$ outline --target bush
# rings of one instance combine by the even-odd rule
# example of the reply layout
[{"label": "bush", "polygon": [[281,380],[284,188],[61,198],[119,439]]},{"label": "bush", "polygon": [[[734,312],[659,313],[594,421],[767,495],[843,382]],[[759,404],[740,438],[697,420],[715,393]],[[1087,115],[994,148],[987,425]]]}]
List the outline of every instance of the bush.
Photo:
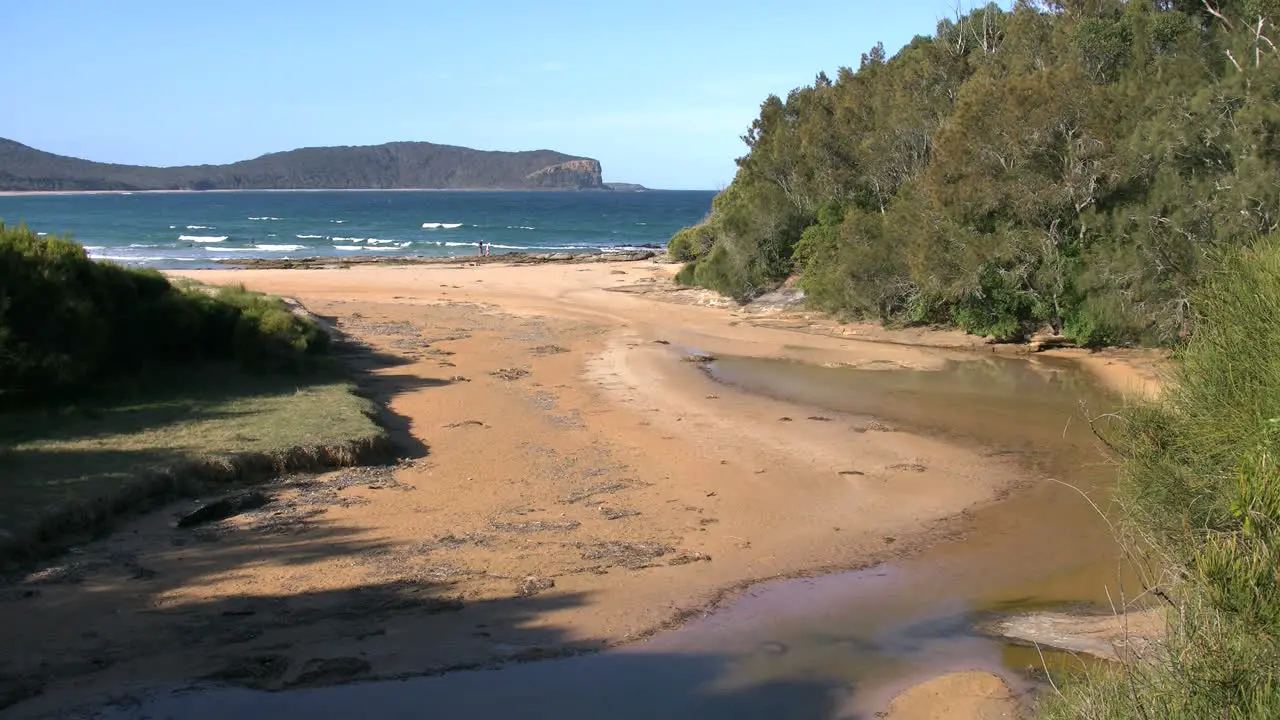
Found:
[{"label": "bush", "polygon": [[697,260],[709,252],[715,238],[715,231],[706,225],[702,224],[692,227],[684,228],[676,233],[668,242],[668,251],[674,260],[681,262],[689,262]]},{"label": "bush", "polygon": [[317,325],[292,314],[281,300],[231,287],[214,292],[198,286],[179,290],[157,271],[128,269],[90,260],[80,245],[58,237],[41,237],[26,228],[0,226],[0,400],[55,398],[79,392],[99,381],[144,372],[152,367],[204,360],[233,360],[255,370],[298,370],[305,366],[308,357],[327,350],[327,337]]},{"label": "bush", "polygon": [[1197,312],[1192,336],[1178,355],[1171,383],[1160,402],[1128,408],[1111,439],[1121,453],[1121,488],[1128,526],[1162,572],[1158,588],[1176,605],[1169,614],[1169,639],[1154,657],[1084,676],[1047,702],[1043,712],[1049,718],[1280,718],[1280,525],[1280,324],[1280,239],[1272,239],[1230,257],[1192,298]]}]

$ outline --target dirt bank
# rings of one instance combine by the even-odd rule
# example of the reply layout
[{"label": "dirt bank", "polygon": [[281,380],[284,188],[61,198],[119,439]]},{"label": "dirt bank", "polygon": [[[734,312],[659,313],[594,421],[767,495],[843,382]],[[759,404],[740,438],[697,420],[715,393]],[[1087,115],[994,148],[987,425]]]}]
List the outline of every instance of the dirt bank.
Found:
[{"label": "dirt bank", "polygon": [[1027,477],[1011,460],[886,427],[870,418],[815,415],[802,407],[727,391],[683,359],[689,351],[782,357],[873,367],[931,368],[965,351],[793,331],[665,289],[669,266],[634,262],[592,265],[359,267],[302,273],[280,270],[191,272],[192,277],[296,297],[363,346],[347,357],[364,371],[364,391],[387,403],[404,460],[394,468],[288,479],[272,488],[273,502],[251,512],[195,529],[175,528],[175,517],[195,507],[188,502],[154,513],[40,571],[0,588],[0,612],[23,619],[0,630],[6,653],[0,676],[11,697],[45,693],[23,707],[29,715],[129,687],[204,678],[277,689],[417,673],[595,649],[640,638],[706,607],[730,589],[764,578],[860,566],[907,553],[966,526],[963,511],[995,500]]}]

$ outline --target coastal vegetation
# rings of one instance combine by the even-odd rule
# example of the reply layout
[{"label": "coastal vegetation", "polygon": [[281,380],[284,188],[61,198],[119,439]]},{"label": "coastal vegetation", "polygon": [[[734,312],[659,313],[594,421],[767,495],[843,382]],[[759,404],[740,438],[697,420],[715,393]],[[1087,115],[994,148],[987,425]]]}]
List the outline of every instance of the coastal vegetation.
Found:
[{"label": "coastal vegetation", "polygon": [[748,147],[732,184],[718,196],[706,221],[671,238],[672,256],[688,263],[677,279],[745,300],[794,277],[814,307],[849,317],[874,318],[891,324],[943,324],[1004,340],[1018,340],[1046,326],[1083,345],[1178,343],[1196,322],[1190,298],[1225,255],[1276,229],[1280,216],[1280,59],[1271,36],[1280,6],[1260,0],[1019,0],[1007,11],[993,4],[939,23],[932,37],[919,36],[891,58],[880,45],[863,55],[859,66],[817,76],[813,84],[767,100],[744,138]]},{"label": "coastal vegetation", "polygon": [[1128,718],[1280,718],[1280,492],[1280,326],[1280,238],[1268,238],[1250,249],[1233,251],[1220,268],[1209,273],[1189,300],[1197,315],[1195,332],[1177,354],[1169,384],[1160,401],[1128,408],[1107,434],[1120,459],[1122,502],[1131,547],[1140,548],[1157,573],[1146,581],[1168,609],[1168,637],[1141,657],[1128,658],[1120,667],[1102,668],[1060,685],[1063,694],[1050,696],[1042,713],[1047,718],[1105,720]]},{"label": "coastal vegetation", "polygon": [[562,189],[603,188],[599,161],[547,150],[519,152],[482,151],[461,147],[421,142],[402,142],[371,146],[315,147],[275,153],[226,165],[207,165],[163,168],[100,163],[41,151],[0,137],[0,191],[179,190],[252,189],[386,189],[409,188],[454,189]]},{"label": "coastal vegetation", "polygon": [[291,312],[281,300],[239,288],[176,287],[158,271],[133,269],[92,261],[80,244],[54,236],[41,236],[27,228],[0,226],[0,407],[72,398],[97,384],[170,366],[201,361],[230,361],[252,370],[299,370],[328,348],[328,337],[316,324]]},{"label": "coastal vegetation", "polygon": [[282,300],[235,287],[213,288],[192,283],[176,285],[158,273],[90,261],[81,246],[66,239],[38,235],[25,227],[0,227],[0,479],[0,566],[57,550],[68,537],[80,538],[109,528],[113,519],[175,496],[197,494],[220,484],[266,479],[278,473],[365,462],[386,452],[386,435],[374,420],[374,409],[329,357],[329,336],[312,318],[293,313]]}]

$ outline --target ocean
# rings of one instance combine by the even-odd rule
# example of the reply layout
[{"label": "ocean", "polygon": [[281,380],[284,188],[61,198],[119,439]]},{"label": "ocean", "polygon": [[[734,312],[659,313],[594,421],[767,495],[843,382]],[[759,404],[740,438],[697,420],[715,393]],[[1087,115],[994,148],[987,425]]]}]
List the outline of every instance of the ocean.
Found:
[{"label": "ocean", "polygon": [[680,228],[697,223],[709,212],[714,191],[648,191],[640,192],[378,191],[264,191],[0,196],[0,220],[10,224],[24,223],[37,232],[66,235],[83,244],[91,257],[123,264],[164,268],[217,267],[219,259],[396,256],[442,257],[475,254],[480,240],[490,243],[494,254],[516,252],[606,252],[664,244]]}]

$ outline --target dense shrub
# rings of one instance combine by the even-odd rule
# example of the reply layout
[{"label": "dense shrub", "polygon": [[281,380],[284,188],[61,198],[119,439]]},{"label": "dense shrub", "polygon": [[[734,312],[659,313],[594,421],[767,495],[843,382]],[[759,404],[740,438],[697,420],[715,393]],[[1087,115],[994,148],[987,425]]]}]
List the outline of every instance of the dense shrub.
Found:
[{"label": "dense shrub", "polygon": [[941,322],[999,338],[1016,339],[1049,325],[1084,344],[1177,344],[1191,327],[1190,296],[1222,255],[1280,227],[1280,52],[1271,45],[1280,9],[1274,2],[1113,0],[1065,3],[1018,0],[1007,11],[994,3],[938,24],[932,37],[918,36],[891,58],[878,45],[857,64],[762,103],[733,183],[717,197],[707,221],[672,238],[672,255],[697,266],[679,277],[744,300],[768,290],[794,272],[814,307],[894,323]]},{"label": "dense shrub", "polygon": [[1168,641],[1145,658],[1077,678],[1046,703],[1043,713],[1050,718],[1122,719],[1280,718],[1280,486],[1280,323],[1280,241],[1279,237],[1231,255],[1192,297],[1198,312],[1193,333],[1177,357],[1171,382],[1160,401],[1131,407],[1123,413],[1110,438],[1121,456],[1121,486],[1126,525],[1135,540],[1135,552],[1145,552],[1158,574],[1147,581],[1172,603]]},{"label": "dense shrub", "polygon": [[693,227],[685,228],[677,232],[668,243],[668,251],[674,260],[681,262],[689,262],[699,259],[708,252],[715,239],[715,232],[705,225],[699,225]]},{"label": "dense shrub", "polygon": [[129,269],[89,259],[80,245],[58,237],[42,237],[24,227],[0,226],[0,402],[65,396],[107,379],[144,372],[151,367],[203,360],[235,360],[254,370],[293,370],[303,368],[308,357],[327,350],[327,335],[313,323],[292,314],[281,300],[238,288],[176,288],[158,271]]}]

